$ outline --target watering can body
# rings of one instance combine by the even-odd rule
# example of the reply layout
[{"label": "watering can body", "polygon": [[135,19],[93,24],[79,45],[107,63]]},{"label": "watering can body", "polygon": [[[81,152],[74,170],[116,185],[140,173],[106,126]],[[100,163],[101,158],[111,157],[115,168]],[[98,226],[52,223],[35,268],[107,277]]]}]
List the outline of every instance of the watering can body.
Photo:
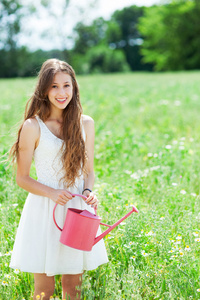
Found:
[{"label": "watering can body", "polygon": [[[60,242],[65,245],[79,250],[86,251],[91,251],[93,246],[112,230],[131,214],[134,212],[138,212],[137,208],[133,206],[131,211],[122,218],[112,225],[101,223],[101,218],[95,214],[92,213],[86,210],[81,210],[72,208],[68,208],[64,225],[63,230],[59,227],[55,219],[55,210],[58,204],[56,204],[53,211],[53,219],[57,228],[61,231]],[[98,229],[100,224],[109,227],[109,228],[97,237],[96,237]],[[77,194],[73,194],[72,196],[79,196],[85,198],[85,196]]]}]

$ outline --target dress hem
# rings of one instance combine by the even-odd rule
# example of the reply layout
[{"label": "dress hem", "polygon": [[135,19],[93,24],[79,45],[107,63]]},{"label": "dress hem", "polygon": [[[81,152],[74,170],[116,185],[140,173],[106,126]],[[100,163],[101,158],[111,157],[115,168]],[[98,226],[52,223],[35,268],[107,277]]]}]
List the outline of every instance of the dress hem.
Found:
[{"label": "dress hem", "polygon": [[62,272],[64,271],[58,272],[51,272],[33,271],[33,270],[31,271],[24,268],[20,268],[20,267],[16,265],[14,266],[15,265],[10,266],[12,265],[8,266],[13,269],[17,269],[21,271],[22,272],[24,272],[36,274],[46,274],[48,276],[65,275],[72,275],[81,274],[85,272],[83,271],[91,271],[96,269],[100,266],[105,264],[109,262],[110,261],[106,261],[106,262],[101,263],[94,267],[87,268],[81,269],[83,270],[77,271],[75,273],[74,269],[73,271],[71,270],[67,272]]}]

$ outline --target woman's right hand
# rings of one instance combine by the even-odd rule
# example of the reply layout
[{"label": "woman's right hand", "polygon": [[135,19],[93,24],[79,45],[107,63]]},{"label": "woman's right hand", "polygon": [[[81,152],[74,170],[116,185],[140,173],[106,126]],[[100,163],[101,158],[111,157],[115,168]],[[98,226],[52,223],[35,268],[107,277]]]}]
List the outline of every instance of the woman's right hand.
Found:
[{"label": "woman's right hand", "polygon": [[68,191],[64,189],[53,189],[52,194],[51,192],[50,198],[56,203],[61,205],[65,205],[67,202],[73,198],[72,194]]}]

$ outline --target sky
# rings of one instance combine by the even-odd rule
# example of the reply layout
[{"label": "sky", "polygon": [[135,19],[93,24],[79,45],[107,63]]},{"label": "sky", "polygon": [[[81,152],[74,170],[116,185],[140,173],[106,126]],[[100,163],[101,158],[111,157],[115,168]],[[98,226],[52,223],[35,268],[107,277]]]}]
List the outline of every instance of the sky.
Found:
[{"label": "sky", "polygon": [[[38,10],[38,14],[34,16],[25,18],[22,24],[22,32],[19,37],[19,45],[24,45],[33,51],[39,49],[47,50],[54,49],[64,49],[72,47],[72,39],[66,39],[66,36],[73,36],[73,28],[77,22],[81,21],[87,24],[91,23],[95,18],[102,17],[105,19],[109,19],[112,14],[115,10],[120,10],[131,5],[144,6],[149,6],[160,3],[163,0],[71,0],[66,12],[63,16],[63,6],[64,0],[52,0],[52,4],[51,13],[47,12],[47,10],[42,7]],[[88,3],[90,3],[90,7],[88,7]],[[39,1],[38,6],[39,8]]]}]

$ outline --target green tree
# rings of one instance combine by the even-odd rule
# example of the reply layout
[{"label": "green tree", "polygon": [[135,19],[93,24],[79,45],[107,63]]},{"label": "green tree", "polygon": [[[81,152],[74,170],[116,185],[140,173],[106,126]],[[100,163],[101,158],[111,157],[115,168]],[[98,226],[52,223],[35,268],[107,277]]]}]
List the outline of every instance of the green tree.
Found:
[{"label": "green tree", "polygon": [[111,22],[109,22],[108,32],[107,33],[108,41],[114,48],[118,49],[122,49],[125,55],[127,62],[130,66],[132,70],[152,70],[152,65],[145,65],[141,63],[142,57],[140,53],[140,47],[143,42],[141,34],[137,27],[139,20],[143,15],[144,11],[144,7],[140,7],[133,5],[134,6],[127,7],[121,10],[118,10],[112,15]]},{"label": "green tree", "polygon": [[92,24],[90,25],[86,25],[80,22],[74,27],[75,38],[73,50],[75,53],[84,54],[92,47],[93,47],[105,41],[105,32],[107,27],[107,23],[103,18],[99,18],[95,20],[94,20]]},{"label": "green tree", "polygon": [[144,38],[144,41],[141,52],[144,57],[144,63],[153,63],[155,70],[171,70],[194,69],[200,68],[200,25],[199,21],[200,9],[199,1],[185,1],[173,1],[166,5],[149,7],[145,9],[145,13],[139,22],[139,29]]}]

